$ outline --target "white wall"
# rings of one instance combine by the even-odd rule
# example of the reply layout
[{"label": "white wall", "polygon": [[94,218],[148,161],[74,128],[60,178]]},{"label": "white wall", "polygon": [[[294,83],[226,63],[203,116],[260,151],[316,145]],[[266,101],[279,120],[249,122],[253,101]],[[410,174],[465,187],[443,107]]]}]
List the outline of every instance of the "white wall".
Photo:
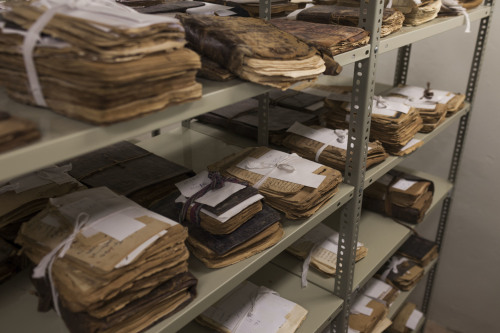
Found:
[{"label": "white wall", "polygon": [[[464,149],[447,229],[431,302],[429,317],[443,325],[463,333],[500,332],[500,217],[500,91],[500,15],[497,11],[493,17],[470,124]],[[428,80],[433,88],[464,92],[467,80],[478,27],[476,23],[471,34],[465,34],[459,29],[416,43],[412,46],[408,84],[424,86]],[[425,146],[407,161],[404,165],[447,177],[454,142],[456,125],[431,143]],[[392,84],[396,51],[378,58],[377,81]],[[439,216],[438,212],[417,229],[425,236],[434,235]],[[421,298],[423,287],[415,293]]]}]

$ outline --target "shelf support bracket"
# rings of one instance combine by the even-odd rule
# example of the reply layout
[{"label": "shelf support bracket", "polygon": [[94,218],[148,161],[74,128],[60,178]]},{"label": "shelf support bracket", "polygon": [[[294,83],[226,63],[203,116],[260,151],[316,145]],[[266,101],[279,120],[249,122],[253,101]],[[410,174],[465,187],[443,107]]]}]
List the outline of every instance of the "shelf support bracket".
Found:
[{"label": "shelf support bracket", "polygon": [[352,292],[356,249],[361,211],[363,187],[365,172],[367,151],[371,118],[371,111],[375,85],[375,71],[380,39],[381,24],[383,11],[383,0],[372,0],[368,2],[360,1],[360,12],[359,27],[370,31],[370,58],[355,62],[351,102],[351,107],[349,123],[349,132],[345,173],[344,178],[347,184],[354,186],[353,197],[346,205],[342,211],[340,225],[337,264],[337,271],[334,289],[334,294],[344,300],[344,305],[342,311],[335,319],[332,326],[334,333],[346,333],[348,329],[348,319],[351,305],[354,296]]},{"label": "shelf support bracket", "polygon": [[398,53],[395,71],[393,86],[395,87],[399,85],[406,85],[411,51],[411,44],[408,44],[399,48]]},{"label": "shelf support bracket", "polygon": [[[449,172],[448,179],[451,183],[455,184],[458,172],[469,121],[473,108],[473,104],[482,61],[486,43],[492,11],[489,16],[481,19],[479,26],[474,53],[469,75],[466,91],[466,101],[471,104],[471,108],[469,112],[461,117],[455,143],[452,160]],[[441,250],[449,214],[451,207],[453,195],[453,188],[443,203],[435,241],[439,251]],[[422,309],[423,314],[428,313],[435,278],[439,262],[429,273],[424,294]],[[485,5],[494,7],[494,0],[486,0]]]},{"label": "shelf support bracket", "polygon": [[268,125],[269,113],[269,106],[270,100],[269,93],[265,93],[258,97],[259,104],[258,111],[258,146],[268,146],[269,142],[268,143],[269,133]]}]

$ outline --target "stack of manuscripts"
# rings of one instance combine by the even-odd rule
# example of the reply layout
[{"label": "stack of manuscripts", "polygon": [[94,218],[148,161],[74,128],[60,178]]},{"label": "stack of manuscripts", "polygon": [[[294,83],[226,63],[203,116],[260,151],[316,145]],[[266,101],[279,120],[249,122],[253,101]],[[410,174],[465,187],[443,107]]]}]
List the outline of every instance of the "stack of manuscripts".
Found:
[{"label": "stack of manuscripts", "polygon": [[145,209],[126,198],[115,194],[107,188],[102,187],[77,192],[57,198],[53,198],[45,210],[23,225],[16,242],[23,247],[23,251],[36,266],[32,278],[40,297],[39,310],[48,310],[51,304],[62,317],[71,332],[121,331],[138,332],[185,306],[194,297],[197,280],[188,272],[187,261],[189,254],[184,242],[187,236],[187,230],[175,222]]},{"label": "stack of manuscripts", "polygon": [[[258,135],[259,117],[259,110],[258,112],[259,102],[255,99],[248,99],[201,115],[196,118],[203,123],[215,125],[249,138],[257,139]],[[313,114],[299,111],[276,105],[270,105],[268,118],[269,140],[272,144],[281,145],[284,136],[286,136],[286,130],[296,121],[308,124],[318,124],[318,117]]]},{"label": "stack of manuscripts", "polygon": [[30,120],[23,118],[13,116],[6,112],[0,111],[0,153],[19,147],[23,146],[40,138],[41,134],[37,126],[37,124]]},{"label": "stack of manuscripts", "polygon": [[[289,247],[288,246],[287,251],[296,256],[309,262],[309,265],[322,272],[329,275],[334,275],[336,272],[336,267],[338,247],[339,236],[338,232],[323,224],[320,224],[313,229]],[[356,256],[355,260],[358,261],[366,257],[368,250],[362,243],[357,242]],[[308,271],[304,270],[303,275],[304,281]]]},{"label": "stack of manuscripts", "polygon": [[420,265],[421,267],[425,267],[438,257],[438,248],[436,243],[416,235],[412,235],[397,251],[398,254],[408,258]]},{"label": "stack of manuscripts", "polygon": [[258,286],[248,281],[243,282],[218,302],[213,305],[200,315],[196,320],[200,324],[221,333],[252,332],[281,333],[287,332],[292,333],[296,331],[305,319],[308,311],[299,305],[282,297],[276,292],[263,286]]},{"label": "stack of manuscripts", "polygon": [[163,215],[179,221],[188,227],[189,235],[187,241],[192,254],[210,268],[218,268],[230,265],[252,256],[274,245],[282,238],[283,230],[279,222],[281,217],[277,211],[262,203],[262,197],[256,189],[231,179],[223,178],[220,174],[203,171],[196,176],[176,184],[180,192],[175,192],[153,206],[152,210]]},{"label": "stack of manuscripts", "polygon": [[[413,139],[415,135],[422,127],[422,120],[418,112],[414,108],[399,102],[386,100],[376,96],[373,102],[371,122],[370,139],[380,141],[383,145],[386,151],[391,154],[401,156],[411,153],[423,144],[420,140]],[[349,127],[350,112],[351,106],[350,102],[345,102],[337,101],[327,98],[325,101],[325,107],[327,110],[324,115],[325,120],[327,127],[338,129],[345,129]]]},{"label": "stack of manuscripts", "polygon": [[0,33],[0,80],[7,89],[8,95],[19,102],[46,107],[67,116],[98,124],[107,124],[131,118],[176,104],[201,98],[201,85],[195,81],[196,72],[200,65],[200,58],[196,53],[184,47],[185,41],[182,25],[174,18],[141,14],[112,0],[72,3],[71,7],[63,0],[47,0],[45,1],[13,1],[8,3],[8,10],[3,13],[4,24]]},{"label": "stack of manuscripts", "polygon": [[416,305],[412,303],[406,303],[400,311],[396,315],[392,324],[388,329],[387,332],[392,333],[410,333],[414,331],[418,328],[418,325],[422,319],[423,313],[416,309]]},{"label": "stack of manuscripts", "polygon": [[400,293],[398,289],[378,279],[374,278],[370,278],[370,279],[365,285],[361,291],[364,295],[371,298],[379,301],[384,304],[388,307],[390,307]]},{"label": "stack of manuscripts", "polygon": [[191,170],[156,155],[129,142],[124,141],[75,158],[65,162],[73,164],[69,174],[90,188],[105,186],[118,194],[126,196],[137,203],[148,208],[175,190],[175,183],[188,178],[193,174]]},{"label": "stack of manuscripts", "polygon": [[415,262],[406,257],[395,255],[384,264],[376,274],[376,277],[385,282],[403,291],[407,291],[413,288],[424,276],[424,269]]},{"label": "stack of manuscripts", "polygon": [[118,3],[129,6],[133,8],[137,11],[141,13],[150,14],[162,13],[181,12],[185,12],[187,9],[192,8],[200,7],[205,5],[204,2],[194,1],[187,1],[165,0],[116,0]]},{"label": "stack of manuscripts", "polygon": [[377,299],[372,298],[364,294],[360,294],[356,298],[351,306],[349,318],[349,329],[364,333],[382,333],[385,329],[391,325],[391,321],[387,318],[388,308],[384,303]]},{"label": "stack of manuscripts", "polygon": [[[349,7],[334,5],[318,5],[302,10],[297,16],[297,20],[319,23],[352,26],[358,27],[360,12],[359,7]],[[404,19],[404,15],[398,10],[391,8],[385,8],[382,19],[381,38],[397,31],[402,27]]]},{"label": "stack of manuscripts", "polygon": [[434,189],[433,183],[431,181],[405,173],[394,171],[389,172],[364,190],[363,207],[381,214],[383,214],[405,222],[415,224],[420,223],[423,219],[432,202]]},{"label": "stack of manuscripts", "polygon": [[416,26],[424,23],[436,18],[440,10],[441,6],[441,0],[426,0],[422,1],[404,0],[392,0],[392,7],[402,12],[405,17],[404,24],[409,25]]},{"label": "stack of manuscripts", "polygon": [[[437,115],[441,115],[443,107],[447,117],[455,113],[464,106],[465,96],[464,94],[455,94],[448,91],[430,89],[429,84],[427,88],[412,86],[406,86],[396,87],[389,91],[387,95],[404,99],[405,103],[412,106],[418,110],[423,117],[434,119],[438,118],[442,119]],[[434,128],[441,123],[438,121]],[[431,125],[437,122],[432,123],[429,121]]]},{"label": "stack of manuscripts", "polygon": [[265,202],[272,207],[285,213],[286,217],[292,219],[308,218],[331,199],[338,190],[338,186],[342,180],[341,173],[334,169],[302,158],[295,154],[289,154],[263,147],[245,149],[235,154],[228,156],[222,160],[209,166],[208,171],[219,171],[225,176],[237,178],[258,189],[265,198]]},{"label": "stack of manuscripts", "polygon": [[[342,172],[344,171],[347,151],[348,130],[335,130],[318,126],[306,126],[296,122],[287,130],[288,134],[282,141],[282,145],[288,148],[293,152],[304,158],[318,162],[336,169]],[[366,161],[366,168],[381,162],[388,157],[382,145],[379,141],[373,141],[368,144],[368,149]]]},{"label": "stack of manuscripts", "polygon": [[322,111],[324,103],[324,97],[311,94],[300,91],[292,90],[283,91],[276,89],[269,91],[270,105],[275,105],[308,113],[316,114],[320,114]]},{"label": "stack of manuscripts", "polygon": [[297,83],[305,86],[313,83],[326,68],[324,62],[316,49],[308,45],[292,35],[280,30],[271,24],[260,19],[240,17],[198,16],[183,15],[179,17],[186,31],[186,37],[192,48],[200,54],[225,67],[242,79],[282,89],[286,89]]}]

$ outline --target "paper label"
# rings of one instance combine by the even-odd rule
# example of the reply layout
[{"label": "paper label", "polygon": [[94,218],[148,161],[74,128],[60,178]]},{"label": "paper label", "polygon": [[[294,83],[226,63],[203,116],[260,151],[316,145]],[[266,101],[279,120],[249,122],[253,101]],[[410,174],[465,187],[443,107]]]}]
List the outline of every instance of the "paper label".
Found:
[{"label": "paper label", "polygon": [[347,150],[347,130],[334,130],[327,128],[314,129],[296,122],[287,130],[287,131],[322,143],[342,149]]},{"label": "paper label", "polygon": [[384,109],[380,109],[376,108],[378,109],[373,109],[372,113],[375,114],[384,116],[393,117],[397,115],[397,112],[392,110]]},{"label": "paper label", "polygon": [[359,295],[356,299],[354,303],[351,308],[350,312],[354,314],[363,314],[370,317],[373,312],[373,309],[366,306],[371,300],[372,299],[368,297],[363,295]]},{"label": "paper label", "polygon": [[372,278],[367,282],[365,292],[364,290],[364,295],[365,295],[369,297],[382,300],[392,289],[392,287],[388,284],[380,280],[373,278]]},{"label": "paper label", "polygon": [[407,98],[394,96],[388,96],[384,98],[391,101],[403,103],[411,107],[413,107],[418,109],[429,110],[434,110],[436,107],[436,103],[432,102],[428,102],[427,100],[408,100]]},{"label": "paper label", "polygon": [[175,185],[184,196],[189,198],[211,183],[212,182],[208,176],[208,171],[204,170],[199,173],[193,177],[190,178],[177,183]]},{"label": "paper label", "polygon": [[413,139],[409,141],[405,146],[400,149],[400,151],[402,151],[406,150],[410,148],[414,145],[419,143],[422,140],[417,139]]},{"label": "paper label", "polygon": [[360,333],[360,331],[353,329],[349,327],[348,328],[348,333]]},{"label": "paper label", "polygon": [[[338,232],[323,224],[319,224],[319,225],[312,229],[308,233],[301,237],[301,240],[311,242],[318,245],[318,247],[326,250],[332,253],[337,254],[338,250],[339,234]],[[358,241],[357,246],[358,248],[364,245]]]},{"label": "paper label", "polygon": [[322,183],[326,176],[314,174],[313,172],[322,166],[321,164],[304,159],[295,154],[288,154],[280,151],[272,150],[257,159],[250,157],[248,157],[239,163],[237,167],[265,176],[306,186],[316,188]]},{"label": "paper label", "polygon": [[438,103],[445,104],[451,100],[455,95],[455,94],[446,91],[430,89],[433,94],[432,98],[428,98],[428,99],[424,97],[424,93],[425,89],[420,87],[410,86],[406,86],[404,87],[391,89],[390,93],[406,96],[413,102],[421,102]]},{"label": "paper label", "polygon": [[394,184],[390,187],[395,188],[404,191],[408,190],[410,187],[417,183],[417,181],[402,179],[400,179]]},{"label": "paper label", "polygon": [[238,14],[233,11],[225,9],[222,10],[219,10],[215,11],[215,15],[218,16],[230,16]]},{"label": "paper label", "polygon": [[409,317],[407,321],[405,326],[412,330],[415,330],[417,326],[423,315],[423,313],[415,309]]},{"label": "paper label", "polygon": [[196,202],[207,205],[211,207],[214,207],[228,198],[232,195],[241,190],[247,186],[237,183],[225,182],[224,187],[217,189],[208,191],[205,195],[195,200]]},{"label": "paper label", "polygon": [[202,6],[194,8],[190,8],[186,10],[187,13],[193,15],[213,15],[217,12],[218,13],[221,11],[229,10],[233,8],[234,7],[227,6],[211,3],[206,3],[205,1],[204,6]]},{"label": "paper label", "polygon": [[69,164],[61,167],[54,166],[12,179],[1,188],[0,189],[0,193],[1,193],[13,190],[17,194],[52,183],[60,184],[59,185],[71,182],[78,183],[74,178],[66,173],[71,170],[71,165]]},{"label": "paper label", "polygon": [[384,97],[385,98],[379,98],[378,100],[374,99],[372,106],[372,113],[376,114],[380,114],[384,115],[393,116],[398,112],[407,114],[411,108],[407,105],[403,103],[398,101],[388,100]]}]

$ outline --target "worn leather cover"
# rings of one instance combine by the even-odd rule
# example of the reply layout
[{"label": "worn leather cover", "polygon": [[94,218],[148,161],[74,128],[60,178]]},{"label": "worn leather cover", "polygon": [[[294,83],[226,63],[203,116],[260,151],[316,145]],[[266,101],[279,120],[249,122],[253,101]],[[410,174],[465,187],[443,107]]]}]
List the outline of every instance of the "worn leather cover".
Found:
[{"label": "worn leather cover", "polygon": [[10,115],[9,113],[0,110],[0,153],[9,150],[25,145],[40,138],[41,134],[36,124],[30,120]]},{"label": "worn leather cover", "polygon": [[197,76],[203,78],[215,81],[228,81],[232,79],[236,78],[236,75],[221,65],[214,61],[204,56],[201,56],[201,61],[202,65],[200,70],[198,71]]},{"label": "worn leather cover", "polygon": [[297,20],[277,19],[272,19],[270,22],[278,28],[291,34],[299,38],[308,44],[315,47],[319,50],[331,56],[357,48],[368,43],[369,37],[369,33],[363,29],[356,27],[315,23]]},{"label": "worn leather cover", "polygon": [[[415,262],[411,260],[407,260],[396,266],[397,273],[392,268],[387,277],[385,281],[401,290],[406,291],[410,289],[421,280],[424,274],[424,269]],[[390,267],[387,261],[380,269],[375,276],[379,277]]]},{"label": "worn leather cover", "polygon": [[313,105],[318,103],[322,104],[324,97],[302,92],[301,91],[291,90],[283,91],[276,89],[269,91],[270,105],[276,105],[295,110],[316,114],[320,108],[309,108]]},{"label": "worn leather cover", "polygon": [[69,174],[87,186],[92,187],[105,186],[119,194],[127,196],[139,203],[148,206],[175,188],[174,184],[192,174],[189,169],[169,161],[128,142],[124,141],[75,158],[63,163],[71,163],[73,167]]},{"label": "worn leather cover", "polygon": [[409,258],[413,260],[422,266],[426,266],[428,264],[438,256],[438,251],[436,243],[416,235],[411,235],[409,239],[397,250],[398,254],[402,255]]}]

